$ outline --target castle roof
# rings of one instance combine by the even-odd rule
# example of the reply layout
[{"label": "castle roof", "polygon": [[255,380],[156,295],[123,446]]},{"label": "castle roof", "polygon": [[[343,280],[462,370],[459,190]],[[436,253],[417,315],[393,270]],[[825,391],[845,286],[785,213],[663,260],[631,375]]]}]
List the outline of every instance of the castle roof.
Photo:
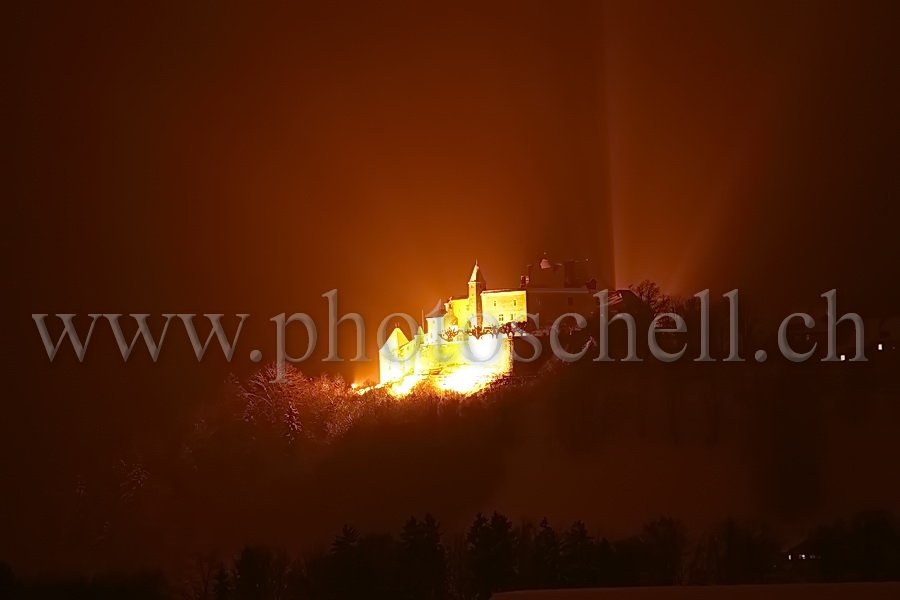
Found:
[{"label": "castle roof", "polygon": [[384,344],[383,348],[396,349],[406,345],[409,341],[403,332],[399,327],[395,327]]},{"label": "castle roof", "polygon": [[443,300],[441,298],[433,310],[425,316],[428,318],[436,318],[443,317],[446,313]]},{"label": "castle roof", "polygon": [[477,261],[477,259],[471,276],[469,282],[476,282],[485,283],[485,280],[482,274],[479,266]]}]

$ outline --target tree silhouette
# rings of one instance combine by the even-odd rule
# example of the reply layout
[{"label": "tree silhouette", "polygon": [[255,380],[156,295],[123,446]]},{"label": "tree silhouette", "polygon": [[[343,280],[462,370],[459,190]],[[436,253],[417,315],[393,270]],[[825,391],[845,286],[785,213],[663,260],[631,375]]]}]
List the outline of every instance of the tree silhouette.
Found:
[{"label": "tree silhouette", "polygon": [[658,285],[651,281],[645,280],[637,284],[632,284],[627,287],[650,309],[654,316],[669,312],[673,312],[675,303],[672,297],[662,293]]},{"label": "tree silhouette", "polygon": [[853,558],[857,565],[857,570],[862,580],[871,581],[894,580],[900,579],[900,524],[885,510],[865,511],[855,517],[851,534],[851,547],[854,553]]},{"label": "tree silhouette", "polygon": [[438,522],[431,514],[426,514],[422,522],[412,516],[404,526],[399,538],[398,548],[401,565],[401,575],[404,597],[418,599],[437,599],[445,597],[446,579],[445,549],[441,542],[441,534]]},{"label": "tree silhouette", "polygon": [[220,562],[213,578],[213,582],[212,591],[214,600],[231,600],[233,591],[229,574],[224,565]]},{"label": "tree silhouette", "polygon": [[591,587],[600,585],[600,573],[599,554],[593,538],[582,521],[576,521],[565,533],[562,538],[560,560],[560,578],[563,586],[575,588],[582,587]]},{"label": "tree silhouette", "polygon": [[359,542],[361,537],[359,531],[350,525],[344,524],[341,531],[332,541],[331,548],[332,552],[336,555],[345,555],[350,554],[358,548]]},{"label": "tree silhouette", "polygon": [[512,530],[512,525],[508,518],[495,511],[489,519],[478,513],[466,537],[466,545],[468,557],[469,578],[469,588],[474,598],[489,598],[492,593],[508,588],[515,580],[515,535]]},{"label": "tree silhouette", "polygon": [[875,581],[900,579],[900,523],[885,510],[864,511],[855,516],[849,525],[840,520],[828,525],[817,528],[810,538],[810,551],[819,565],[822,578],[826,581]]},{"label": "tree silhouette", "polygon": [[688,546],[688,540],[685,526],[680,522],[670,517],[662,517],[645,525],[643,529],[642,538],[645,548],[645,554],[647,583],[654,585],[676,585],[682,583],[684,576],[684,559]]},{"label": "tree silhouette", "polygon": [[709,578],[713,583],[730,584],[744,584],[763,583],[772,571],[773,565],[777,562],[778,550],[778,542],[762,528],[753,524],[742,524],[729,518],[710,535],[707,541],[706,551],[709,564]]},{"label": "tree silhouette", "polygon": [[554,588],[560,585],[560,552],[561,548],[559,536],[554,528],[550,526],[548,521],[545,517],[539,525],[539,529],[534,539],[534,550],[533,559],[530,564],[532,573],[531,578],[537,588]]},{"label": "tree silhouette", "polygon": [[198,555],[196,557],[196,567],[192,583],[193,591],[193,598],[196,600],[211,600],[213,591],[215,563],[211,555]]},{"label": "tree silhouette", "polygon": [[476,325],[465,330],[466,335],[470,336],[477,340],[486,335],[490,333],[490,328],[488,327]]},{"label": "tree silhouette", "polygon": [[12,569],[5,563],[0,562],[0,598],[15,598],[19,596],[20,586],[18,581],[14,575]]},{"label": "tree silhouette", "polygon": [[340,600],[371,599],[395,599],[401,595],[398,573],[397,547],[391,534],[372,534],[362,535],[353,527],[345,525],[333,541],[328,555],[310,562],[307,580],[296,586],[309,589],[311,597]]},{"label": "tree silhouette", "polygon": [[234,599],[239,600],[280,600],[285,597],[289,562],[284,552],[276,553],[265,547],[247,547],[242,550],[234,566]]}]

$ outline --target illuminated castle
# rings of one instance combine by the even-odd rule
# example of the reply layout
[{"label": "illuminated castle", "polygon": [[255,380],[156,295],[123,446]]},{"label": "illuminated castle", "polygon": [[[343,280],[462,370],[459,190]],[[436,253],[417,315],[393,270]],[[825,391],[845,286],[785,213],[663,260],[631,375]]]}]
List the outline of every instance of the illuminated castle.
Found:
[{"label": "illuminated castle", "polygon": [[419,326],[412,339],[408,339],[399,327],[394,328],[379,352],[380,380],[402,394],[409,391],[419,381],[430,379],[437,387],[462,392],[477,391],[496,379],[513,373],[514,342],[529,331],[537,335],[547,331],[557,317],[566,313],[578,313],[587,318],[596,312],[597,300],[593,295],[597,290],[596,279],[587,280],[587,262],[571,261],[553,264],[546,256],[535,266],[529,264],[518,289],[488,290],[483,272],[477,261],[469,278],[467,295],[454,297],[427,316],[426,328]]}]

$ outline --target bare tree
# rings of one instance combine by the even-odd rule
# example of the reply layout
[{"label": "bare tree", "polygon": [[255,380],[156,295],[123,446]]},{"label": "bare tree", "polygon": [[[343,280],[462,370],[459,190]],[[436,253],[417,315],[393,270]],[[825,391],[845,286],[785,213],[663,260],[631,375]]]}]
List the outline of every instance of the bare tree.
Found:
[{"label": "bare tree", "polygon": [[674,312],[676,301],[670,296],[662,293],[658,285],[650,280],[645,280],[637,284],[633,284],[629,285],[629,289],[643,302],[649,307],[654,316],[669,312]]}]

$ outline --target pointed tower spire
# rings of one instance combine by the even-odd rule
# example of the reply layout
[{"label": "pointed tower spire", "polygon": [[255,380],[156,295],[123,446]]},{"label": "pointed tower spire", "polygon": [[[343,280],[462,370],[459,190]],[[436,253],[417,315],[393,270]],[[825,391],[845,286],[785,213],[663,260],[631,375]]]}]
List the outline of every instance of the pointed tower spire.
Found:
[{"label": "pointed tower spire", "polygon": [[469,282],[472,283],[474,282],[485,283],[484,277],[483,276],[479,265],[476,259],[474,268],[471,276]]},{"label": "pointed tower spire", "polygon": [[468,284],[468,314],[477,316],[477,325],[482,327],[482,300],[481,295],[486,287],[486,283],[477,260]]}]

